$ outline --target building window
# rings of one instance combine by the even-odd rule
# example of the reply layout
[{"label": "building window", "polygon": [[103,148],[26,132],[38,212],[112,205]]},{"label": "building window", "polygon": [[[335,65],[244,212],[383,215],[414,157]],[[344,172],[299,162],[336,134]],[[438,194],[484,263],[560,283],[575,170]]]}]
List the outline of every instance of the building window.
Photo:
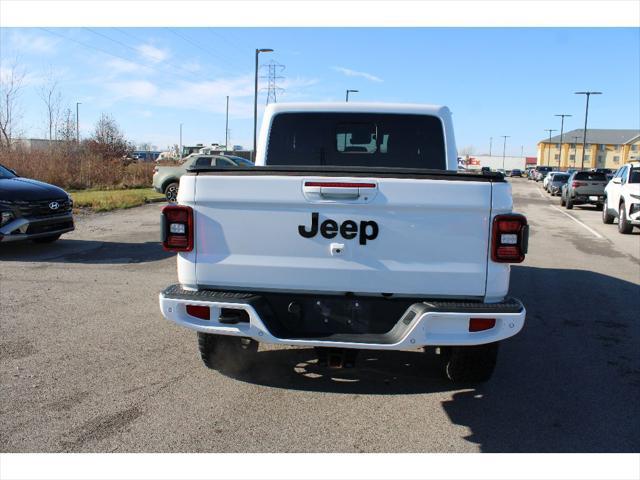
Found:
[{"label": "building window", "polygon": [[602,163],[603,156],[602,155],[598,155],[597,160],[598,163]]},{"label": "building window", "polygon": [[576,147],[576,145],[577,144],[574,143],[570,144],[570,148],[573,149],[577,148]]},{"label": "building window", "polygon": [[619,151],[621,147],[622,146],[618,144],[616,145],[615,146],[615,151]]},{"label": "building window", "polygon": [[600,151],[606,151],[606,145],[604,144],[602,144],[598,147],[600,147]]},{"label": "building window", "polygon": [[590,163],[590,155],[585,155],[584,158],[585,163]]},{"label": "building window", "polygon": [[575,161],[575,154],[571,154],[569,158],[571,161]]},{"label": "building window", "polygon": [[614,156],[613,157],[613,162],[615,163],[619,163],[620,159],[620,156],[616,156],[618,155]]},{"label": "building window", "polygon": [[558,149],[560,149],[561,146],[558,142],[556,145],[555,143],[555,148]]},{"label": "building window", "polygon": [[592,146],[592,144],[588,143],[586,144],[586,148],[591,148]]},{"label": "building window", "polygon": [[638,146],[637,144],[633,144],[632,146],[631,144],[631,151],[636,152],[638,150]]},{"label": "building window", "polygon": [[558,160],[559,158],[559,154],[555,154],[554,157],[555,160]]}]

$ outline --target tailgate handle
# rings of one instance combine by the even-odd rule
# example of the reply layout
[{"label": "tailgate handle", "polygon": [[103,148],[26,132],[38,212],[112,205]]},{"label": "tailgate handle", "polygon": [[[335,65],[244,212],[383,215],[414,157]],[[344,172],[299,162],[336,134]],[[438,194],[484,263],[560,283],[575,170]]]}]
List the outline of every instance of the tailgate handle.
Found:
[{"label": "tailgate handle", "polygon": [[312,193],[319,194],[322,198],[331,199],[357,199],[365,195],[371,195],[377,188],[376,183],[362,182],[333,182],[311,181],[304,182],[304,192],[307,194]]}]

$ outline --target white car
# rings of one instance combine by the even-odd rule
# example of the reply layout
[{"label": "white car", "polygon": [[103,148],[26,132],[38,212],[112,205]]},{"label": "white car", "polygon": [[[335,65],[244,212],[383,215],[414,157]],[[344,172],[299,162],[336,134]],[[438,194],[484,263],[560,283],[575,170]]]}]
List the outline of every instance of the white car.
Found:
[{"label": "white car", "polygon": [[602,213],[602,221],[607,224],[612,224],[615,218],[618,217],[618,229],[620,233],[627,234],[632,232],[634,226],[640,227],[640,162],[631,162],[619,168],[612,179],[610,180],[605,189],[605,196]]},{"label": "white car", "polygon": [[543,190],[548,191],[549,184],[551,181],[554,174],[558,173],[562,173],[564,172],[556,171],[555,170],[550,172],[544,177],[543,184]]},{"label": "white car", "polygon": [[452,381],[484,382],[491,376],[496,362],[498,343],[518,333],[523,328],[526,313],[521,301],[509,296],[510,264],[524,261],[529,230],[525,216],[512,212],[511,186],[500,173],[456,173],[457,157],[450,112],[447,107],[423,105],[342,103],[320,104],[275,104],[267,106],[257,148],[255,169],[203,167],[182,175],[176,204],[163,208],[161,227],[164,249],[177,252],[178,282],[159,294],[160,309],[165,318],[197,331],[201,358],[208,368],[259,368],[258,343],[317,348],[319,361],[335,368],[351,365],[358,350],[398,350],[431,348],[441,355],[444,375]]}]

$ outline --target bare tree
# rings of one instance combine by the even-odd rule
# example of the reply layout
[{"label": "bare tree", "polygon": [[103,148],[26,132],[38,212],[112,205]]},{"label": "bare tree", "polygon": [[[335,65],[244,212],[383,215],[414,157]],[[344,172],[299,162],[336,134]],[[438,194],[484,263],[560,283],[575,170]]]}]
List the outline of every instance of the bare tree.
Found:
[{"label": "bare tree", "polygon": [[58,126],[60,119],[60,108],[62,100],[62,96],[58,88],[58,81],[53,72],[54,71],[50,71],[46,82],[40,89],[39,95],[45,105],[46,120],[48,128],[49,136],[50,141],[54,139],[54,134],[57,134]]},{"label": "bare tree", "polygon": [[110,115],[103,113],[95,126],[94,131],[87,143],[91,151],[100,155],[104,158],[120,158],[130,153],[133,149],[132,144],[126,140],[123,133],[115,120]]},{"label": "bare tree", "polygon": [[76,142],[76,120],[75,115],[70,108],[66,108],[63,112],[59,123],[56,132],[56,138],[66,142]]},{"label": "bare tree", "polygon": [[19,67],[17,58],[7,69],[0,68],[0,148],[10,148],[12,140],[17,133],[17,125],[20,119],[20,114],[18,100],[23,84],[25,73],[23,69]]}]

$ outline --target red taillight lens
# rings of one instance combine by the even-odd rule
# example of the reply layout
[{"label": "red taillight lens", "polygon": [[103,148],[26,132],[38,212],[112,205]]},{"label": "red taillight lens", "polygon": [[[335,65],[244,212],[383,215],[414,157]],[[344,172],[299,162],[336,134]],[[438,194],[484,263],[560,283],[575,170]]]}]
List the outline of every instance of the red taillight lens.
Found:
[{"label": "red taillight lens", "polygon": [[583,186],[587,186],[587,183],[585,182],[577,181],[573,181],[572,184],[572,188],[575,188]]},{"label": "red taillight lens", "polygon": [[186,312],[191,316],[205,320],[210,320],[210,309],[208,306],[196,305],[186,305]]},{"label": "red taillight lens", "polygon": [[493,219],[491,257],[494,262],[507,263],[519,263],[523,261],[527,252],[528,234],[528,227],[526,217],[518,214],[508,214],[506,215],[498,215]]},{"label": "red taillight lens", "polygon": [[170,205],[163,208],[161,216],[161,235],[163,248],[168,251],[177,252],[191,251],[193,249],[194,235],[193,211],[191,207],[178,205]]},{"label": "red taillight lens", "polygon": [[490,329],[494,327],[496,323],[496,319],[490,318],[471,318],[469,322],[469,332],[475,332],[482,331]]}]

